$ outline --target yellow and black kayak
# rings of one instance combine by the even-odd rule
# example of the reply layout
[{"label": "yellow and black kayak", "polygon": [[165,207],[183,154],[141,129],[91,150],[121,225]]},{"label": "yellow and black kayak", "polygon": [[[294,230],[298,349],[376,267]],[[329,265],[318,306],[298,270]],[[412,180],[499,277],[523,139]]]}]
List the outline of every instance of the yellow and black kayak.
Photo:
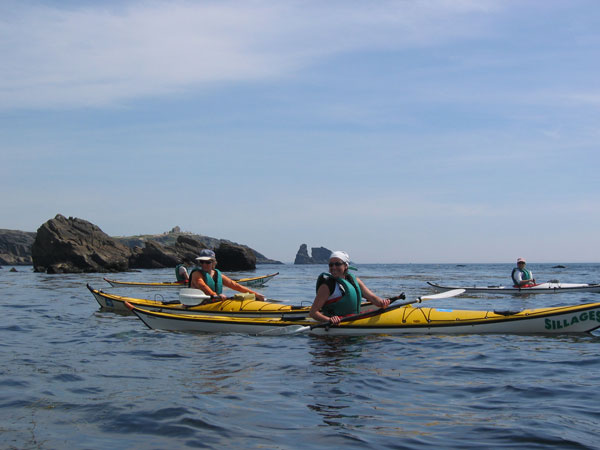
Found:
[{"label": "yellow and black kayak", "polygon": [[[113,287],[132,287],[155,288],[179,288],[186,287],[186,282],[146,282],[122,281],[105,278],[103,279]],[[255,277],[250,277],[238,279],[232,279],[240,284],[247,286],[255,286],[253,287],[263,286],[271,279],[279,274],[279,272]]]},{"label": "yellow and black kayak", "polygon": [[298,332],[333,335],[406,334],[555,334],[586,333],[600,327],[600,303],[530,309],[518,311],[492,311],[458,310],[424,307],[415,307],[409,304],[413,301],[379,310],[359,314],[354,317],[346,318],[336,326],[325,326],[308,319],[296,320],[257,317],[253,318],[236,317],[202,314],[188,315],[170,312],[161,312],[145,310],[130,304],[126,304],[149,328],[174,331],[264,334],[292,334]]},{"label": "yellow and black kayak", "polygon": [[181,300],[167,301],[145,299],[122,296],[104,292],[87,284],[87,287],[103,310],[129,313],[129,309],[125,305],[125,301],[139,308],[153,311],[174,312],[182,314],[195,314],[218,315],[245,317],[262,317],[299,319],[306,318],[311,306],[296,306],[267,301],[265,302],[256,300],[253,294],[237,294],[229,299],[193,306],[181,302]]}]

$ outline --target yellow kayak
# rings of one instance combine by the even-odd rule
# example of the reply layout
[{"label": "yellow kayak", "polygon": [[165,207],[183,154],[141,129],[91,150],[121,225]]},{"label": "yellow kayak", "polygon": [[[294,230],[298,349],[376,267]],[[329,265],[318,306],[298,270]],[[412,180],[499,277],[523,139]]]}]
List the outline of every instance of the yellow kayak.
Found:
[{"label": "yellow kayak", "polygon": [[442,309],[425,307],[414,307],[408,303],[412,301],[348,318],[338,325],[326,327],[311,320],[296,320],[255,317],[249,318],[199,314],[191,315],[143,310],[131,304],[126,304],[149,328],[174,331],[193,332],[214,332],[264,334],[292,334],[298,332],[307,332],[317,334],[340,335],[391,334],[473,334],[495,333],[506,334],[547,334],[586,333],[600,327],[600,303],[592,303],[580,305],[529,309],[518,311],[487,311]]},{"label": "yellow kayak", "polygon": [[166,301],[135,298],[106,293],[87,284],[88,289],[101,307],[106,310],[129,313],[129,309],[125,306],[125,301],[142,309],[158,311],[168,311],[186,314],[202,314],[235,316],[244,317],[271,317],[280,318],[285,317],[299,319],[307,316],[310,306],[296,306],[266,301],[266,302],[256,300],[253,294],[236,294],[230,299],[194,306],[187,306],[179,301],[165,302]]}]

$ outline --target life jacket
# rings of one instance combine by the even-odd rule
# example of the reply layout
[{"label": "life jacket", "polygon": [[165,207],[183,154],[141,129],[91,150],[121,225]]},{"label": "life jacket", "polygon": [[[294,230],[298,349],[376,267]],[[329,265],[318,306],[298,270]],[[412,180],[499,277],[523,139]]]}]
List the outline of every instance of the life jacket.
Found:
[{"label": "life jacket", "polygon": [[[184,278],[183,278],[179,272],[179,270],[181,267],[185,267],[185,265],[183,264],[179,264],[175,266],[175,271],[177,283],[178,282],[188,281]],[[187,268],[186,269],[187,271]]]},{"label": "life jacket", "polygon": [[222,274],[218,269],[214,269],[215,274],[213,279],[210,275],[210,273],[204,271],[200,268],[194,267],[190,273],[189,278],[188,287],[191,287],[192,278],[192,274],[197,271],[201,272],[204,281],[208,286],[211,289],[218,295],[222,294],[223,290]]},{"label": "life jacket", "polygon": [[360,312],[360,305],[362,297],[362,291],[355,276],[351,274],[346,274],[345,278],[335,278],[329,273],[322,273],[317,280],[316,287],[317,291],[322,284],[329,284],[330,280],[334,280],[340,288],[341,296],[335,296],[331,295],[321,310],[325,315],[332,316],[342,316],[350,314],[355,314]]},{"label": "life jacket", "polygon": [[[532,278],[531,273],[529,270],[525,269],[519,269],[518,267],[513,269],[511,276],[513,283],[515,287],[521,287],[529,285],[533,285],[533,281]],[[519,271],[522,275],[521,276],[522,281],[532,280],[530,281],[532,282],[525,285],[520,285],[516,275]]]}]

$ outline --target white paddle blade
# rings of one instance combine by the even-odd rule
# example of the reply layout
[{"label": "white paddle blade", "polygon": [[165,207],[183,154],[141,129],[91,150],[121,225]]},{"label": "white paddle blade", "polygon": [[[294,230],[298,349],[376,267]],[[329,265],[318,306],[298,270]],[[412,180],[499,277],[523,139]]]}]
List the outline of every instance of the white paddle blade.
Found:
[{"label": "white paddle blade", "polygon": [[427,300],[440,299],[454,297],[458,295],[465,293],[465,289],[454,289],[452,290],[446,291],[436,294],[425,296],[418,297],[422,300]]},{"label": "white paddle blade", "polygon": [[182,288],[179,292],[179,299],[181,303],[187,306],[195,306],[200,304],[204,301],[211,298],[202,291],[198,289],[188,288]]}]

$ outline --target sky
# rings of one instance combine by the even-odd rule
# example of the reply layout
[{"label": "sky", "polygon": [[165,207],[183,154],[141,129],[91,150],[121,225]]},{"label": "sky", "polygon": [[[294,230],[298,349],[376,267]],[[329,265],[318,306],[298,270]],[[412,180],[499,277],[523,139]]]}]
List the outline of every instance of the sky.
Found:
[{"label": "sky", "polygon": [[60,1],[2,0],[0,10],[0,228],[33,231],[58,213],[91,221],[112,237],[163,232],[177,226],[186,231],[243,243],[274,259],[291,262],[301,244],[348,251],[353,261],[365,263],[464,263],[513,262],[520,256],[531,262],[600,262],[600,182],[597,174],[600,160],[600,2],[594,0],[390,0],[368,1],[350,0]]}]

